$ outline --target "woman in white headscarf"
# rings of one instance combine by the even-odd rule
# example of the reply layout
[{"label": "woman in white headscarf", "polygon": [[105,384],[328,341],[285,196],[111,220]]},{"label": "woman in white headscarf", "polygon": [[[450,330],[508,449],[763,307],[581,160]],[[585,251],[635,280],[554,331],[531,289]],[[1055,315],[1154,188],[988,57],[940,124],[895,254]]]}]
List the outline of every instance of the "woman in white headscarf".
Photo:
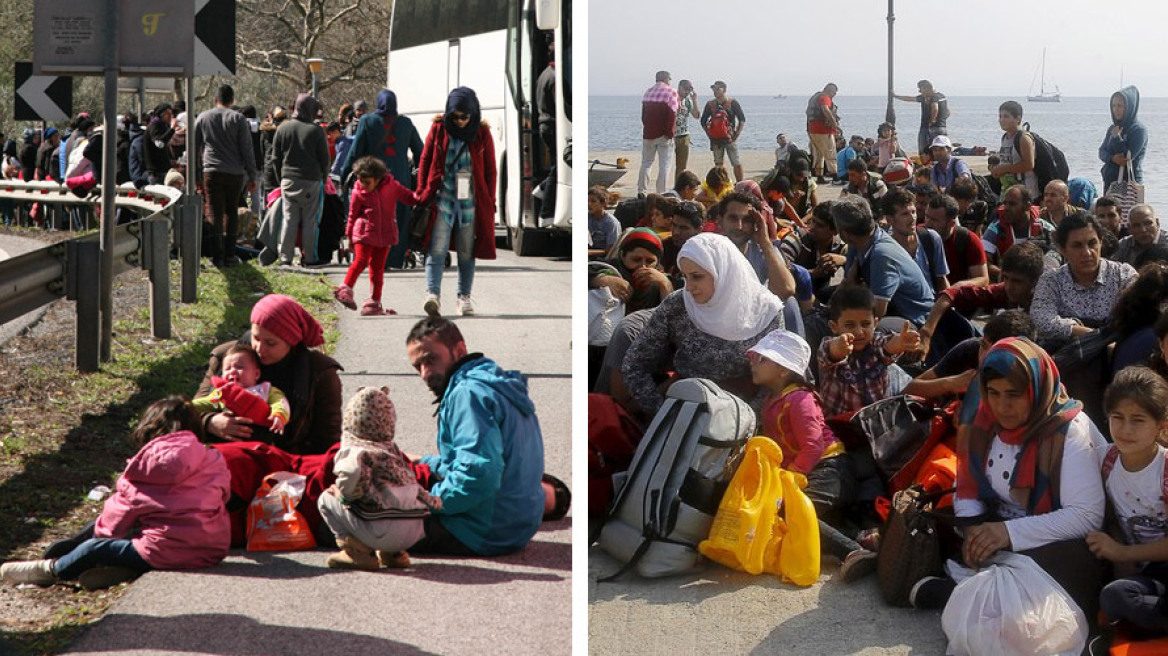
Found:
[{"label": "woman in white headscarf", "polygon": [[672,350],[674,379],[698,377],[711,379],[728,391],[752,402],[758,391],[752,383],[746,350],[771,330],[784,327],[781,300],[760,283],[752,267],[736,246],[727,237],[712,233],[702,233],[688,240],[678,254],[678,267],[685,281],[685,287],[668,295],[659,305],[643,331],[630,347],[622,367],[626,387],[643,412],[651,418],[664,401],[663,386],[658,384],[661,372],[656,365]]}]

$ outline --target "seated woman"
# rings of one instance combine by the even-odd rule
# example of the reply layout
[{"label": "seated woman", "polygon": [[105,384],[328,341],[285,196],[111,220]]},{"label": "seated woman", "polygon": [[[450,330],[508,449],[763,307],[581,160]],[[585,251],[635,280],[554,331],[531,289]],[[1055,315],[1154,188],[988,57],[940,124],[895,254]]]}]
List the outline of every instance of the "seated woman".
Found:
[{"label": "seated woman", "polygon": [[1130,265],[1102,259],[1100,252],[1102,229],[1095,218],[1084,210],[1070,215],[1061,222],[1055,233],[1055,240],[1067,262],[1057,269],[1044,273],[1037,283],[1030,309],[1035,323],[1039,342],[1048,348],[1053,348],[1105,325],[1110,318],[1112,309],[1121,292],[1136,278],[1136,271]]},{"label": "seated woman", "polygon": [[609,288],[614,297],[625,302],[626,313],[656,307],[664,297],[673,291],[673,286],[669,278],[659,267],[663,252],[662,240],[649,228],[636,228],[627,233],[618,245],[616,257],[609,261],[588,263],[589,289]]},{"label": "seated woman", "polygon": [[[1030,557],[1062,586],[1090,619],[1096,617],[1101,579],[1100,565],[1088,549],[1084,537],[1102,526],[1105,500],[1100,474],[1101,457],[1107,446],[1101,434],[1082,410],[1081,403],[1068,397],[1052,359],[1039,347],[1025,338],[1008,338],[997,342],[984,358],[979,369],[980,402],[973,422],[958,429],[958,470],[954,510],[960,524],[965,526],[961,557],[969,567],[979,568],[997,551],[1010,550]],[[956,584],[950,579],[929,576],[915,584],[909,599],[916,608],[943,608]]]},{"label": "seated woman", "polygon": [[[319,495],[336,480],[330,463],[339,446],[342,422],[342,387],[338,372],[342,367],[332,358],[313,348],[324,344],[322,326],[295,300],[285,295],[271,294],[260,299],[251,311],[251,329],[238,341],[249,342],[259,356],[262,378],[284,391],[293,410],[282,434],[275,434],[229,412],[205,412],[202,419],[207,439],[225,456],[231,475],[231,496],[227,504],[231,519],[232,545],[241,547],[246,537],[246,511],[264,477],[274,471],[292,471],[308,477],[306,492],[298,507],[314,530],[320,529],[319,538],[330,544],[331,537],[321,520],[317,506]],[[212,389],[212,376],[219,376],[226,354],[237,341],[231,341],[213,349],[205,377],[196,395],[205,397]]]},{"label": "seated woman", "polygon": [[685,281],[685,288],[668,295],[649,319],[645,328],[630,347],[622,366],[625,384],[630,394],[647,416],[653,417],[664,401],[664,394],[654,377],[664,373],[656,369],[663,356],[673,348],[673,378],[701,377],[711,379],[728,391],[755,403],[756,410],[762,399],[752,381],[746,350],[771,330],[784,327],[781,300],[759,282],[756,274],[736,246],[725,236],[705,232],[689,239],[678,254],[678,266]]},{"label": "seated woman", "polygon": [[[1067,262],[1057,269],[1044,273],[1037,283],[1030,309],[1035,325],[1039,344],[1052,352],[1071,341],[1082,337],[1107,324],[1116,301],[1137,275],[1132,266],[1101,258],[1103,230],[1093,216],[1083,210],[1065,217],[1055,231],[1055,241]],[[1103,358],[1098,358],[1077,367],[1064,367],[1064,382],[1070,394],[1082,402],[1086,413],[1103,427],[1102,393],[1109,373]]]}]

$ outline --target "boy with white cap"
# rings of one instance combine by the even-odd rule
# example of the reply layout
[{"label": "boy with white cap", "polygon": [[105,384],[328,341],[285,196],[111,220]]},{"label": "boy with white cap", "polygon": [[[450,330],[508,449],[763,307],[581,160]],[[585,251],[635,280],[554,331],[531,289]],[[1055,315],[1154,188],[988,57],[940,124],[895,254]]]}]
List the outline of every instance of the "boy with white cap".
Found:
[{"label": "boy with white cap", "polygon": [[823,549],[841,560],[840,577],[844,583],[849,583],[875,571],[876,553],[855,541],[860,531],[847,529],[851,537],[834,527],[847,525],[846,517],[858,498],[860,483],[845,449],[826,424],[818,395],[805,378],[811,360],[811,348],[800,335],[779,328],[768,334],[746,352],[751,365],[752,381],[772,391],[762,410],[761,432],[775,441],[783,451],[785,469],[807,476],[806,493],[817,510]]}]

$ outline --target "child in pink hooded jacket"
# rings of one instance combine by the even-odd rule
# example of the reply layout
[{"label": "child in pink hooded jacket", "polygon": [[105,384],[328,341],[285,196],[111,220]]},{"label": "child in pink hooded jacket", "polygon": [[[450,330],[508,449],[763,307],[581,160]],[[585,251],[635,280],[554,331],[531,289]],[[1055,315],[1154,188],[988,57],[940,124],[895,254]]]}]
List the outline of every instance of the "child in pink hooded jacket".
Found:
[{"label": "child in pink hooded jacket", "polygon": [[381,303],[384,271],[389,249],[399,241],[395,209],[398,201],[412,206],[418,204],[418,196],[393,178],[383,162],[377,156],[366,156],[357,160],[353,167],[353,173],[358,182],[354,185],[350,202],[346,234],[355,253],[343,284],[334,290],[335,299],[350,309],[356,309],[352,288],[361,274],[368,265],[371,285],[371,297],[362,305],[361,314],[367,316],[397,313],[391,309],[384,309]]},{"label": "child in pink hooded jacket", "polygon": [[125,581],[151,569],[186,569],[213,566],[226,557],[230,542],[230,527],[225,505],[230,493],[230,474],[222,454],[200,442],[201,422],[198,415],[183,397],[172,396],[150,405],[129,440],[141,449],[131,458],[96,523],[93,538],[83,542],[60,558],[4,563],[0,568],[0,578],[9,582],[49,585],[59,580],[78,580],[87,589],[101,588]]}]

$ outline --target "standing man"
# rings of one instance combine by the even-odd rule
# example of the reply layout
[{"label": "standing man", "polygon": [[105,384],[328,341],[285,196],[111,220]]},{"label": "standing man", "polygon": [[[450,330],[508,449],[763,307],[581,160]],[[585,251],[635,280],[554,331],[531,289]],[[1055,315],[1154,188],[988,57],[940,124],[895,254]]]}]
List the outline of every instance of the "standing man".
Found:
[{"label": "standing man", "polygon": [[345,128],[344,136],[349,137],[355,136],[357,127],[361,117],[368,113],[368,103],[363,99],[357,99],[352,106],[352,119]]},{"label": "standing man", "polygon": [[920,103],[921,107],[921,122],[918,134],[918,152],[924,162],[931,155],[930,147],[934,139],[938,136],[947,134],[946,122],[949,115],[946,97],[941,93],[934,90],[933,86],[929,80],[920,80],[917,84],[919,93],[914,96],[893,94],[897,100]]},{"label": "standing man", "polygon": [[488,556],[511,553],[524,547],[540,527],[547,499],[543,485],[544,450],[541,430],[524,376],[517,371],[505,371],[481,353],[470,353],[457,326],[446,318],[432,317],[416,322],[406,339],[408,359],[437,399],[437,455],[422,456],[420,462],[429,466],[436,480],[429,492],[442,499],[442,508],[425,517],[425,535],[409,552]]},{"label": "standing man", "polygon": [[279,256],[281,265],[292,265],[298,234],[301,242],[301,264],[305,266],[321,264],[316,248],[324,191],[324,180],[329,168],[328,146],[324,130],[314,121],[321,104],[311,94],[303,93],[297,97],[292,118],[281,125],[273,138],[272,155],[275,176],[279,180],[283,202],[284,223],[279,244]]},{"label": "standing man", "polygon": [[251,129],[246,117],[233,109],[234,93],[232,86],[223,85],[218,88],[215,98],[215,107],[200,113],[195,122],[192,148],[195,154],[196,182],[208,199],[209,215],[204,217],[206,231],[209,227],[212,263],[218,266],[231,266],[240,262],[234,251],[238,232],[238,207],[241,193],[244,188],[250,193],[256,189],[257,172]]},{"label": "standing man", "polygon": [[715,166],[723,166],[725,155],[729,155],[736,183],[744,179],[744,175],[736,143],[745,126],[746,118],[738,101],[726,95],[727,84],[719,79],[711,87],[715,97],[706,104],[700,120],[703,128],[710,140]]},{"label": "standing man", "polygon": [[827,184],[824,176],[825,172],[833,178],[837,176],[837,161],[835,141],[835,134],[840,133],[837,113],[833,100],[838,90],[837,84],[829,83],[821,91],[814,94],[810,100],[806,111],[808,132],[812,158],[812,169],[820,185]]},{"label": "standing man", "polygon": [[541,201],[539,216],[542,220],[554,218],[556,203],[556,186],[559,160],[556,156],[556,94],[554,44],[549,38],[548,47],[548,64],[536,80],[535,103],[538,116],[538,128],[540,137],[548,152],[549,166],[545,179],[540,186],[542,193],[537,194]]},{"label": "standing man", "polygon": [[675,139],[675,170],[677,176],[686,169],[691,144],[689,134],[688,123],[689,117],[701,118],[696,108],[697,103],[696,92],[690,80],[684,79],[679,82],[678,88],[679,104],[676,120]]},{"label": "standing man", "polygon": [[667,71],[657,71],[655,84],[646,91],[642,100],[643,143],[642,160],[637,186],[637,194],[643,194],[647,186],[649,170],[655,158],[659,158],[658,176],[656,182],[657,193],[664,193],[668,187],[669,174],[679,105],[678,94],[670,85],[672,75]]}]

